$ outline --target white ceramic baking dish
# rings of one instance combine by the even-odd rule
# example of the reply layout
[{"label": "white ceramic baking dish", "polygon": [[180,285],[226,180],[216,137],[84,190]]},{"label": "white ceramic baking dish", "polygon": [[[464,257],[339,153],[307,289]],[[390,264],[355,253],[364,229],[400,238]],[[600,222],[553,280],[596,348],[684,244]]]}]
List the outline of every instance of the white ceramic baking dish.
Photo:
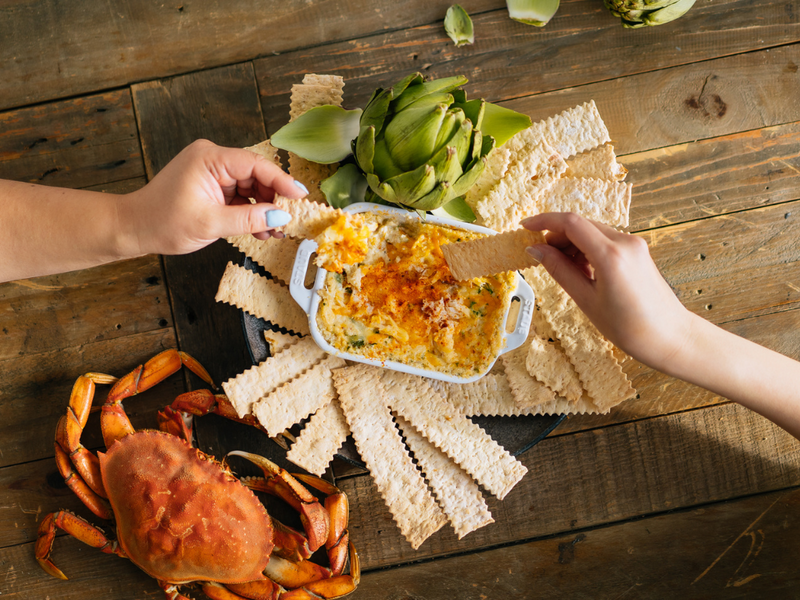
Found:
[{"label": "white ceramic baking dish", "polygon": [[[309,317],[309,327],[312,338],[326,352],[344,359],[454,383],[466,383],[480,379],[489,371],[500,355],[517,348],[524,343],[527,338],[532,318],[535,297],[532,289],[517,272],[516,277],[516,286],[512,295],[512,300],[503,320],[503,335],[504,347],[484,372],[465,378],[449,375],[432,370],[422,369],[398,362],[376,360],[338,350],[324,339],[318,328],[316,318],[320,300],[318,291],[323,286],[327,271],[318,268],[313,286],[309,289],[304,285],[311,258],[319,246],[314,240],[306,239],[300,245],[294,262],[290,285],[291,295]],[[346,207],[344,211],[350,213],[373,211],[395,213],[405,217],[420,219],[418,215],[404,210],[370,203],[358,203]],[[487,228],[450,219],[427,215],[426,222],[449,226],[492,235],[498,233]],[[507,322],[513,298],[518,298],[521,304],[513,330],[508,332]]]}]

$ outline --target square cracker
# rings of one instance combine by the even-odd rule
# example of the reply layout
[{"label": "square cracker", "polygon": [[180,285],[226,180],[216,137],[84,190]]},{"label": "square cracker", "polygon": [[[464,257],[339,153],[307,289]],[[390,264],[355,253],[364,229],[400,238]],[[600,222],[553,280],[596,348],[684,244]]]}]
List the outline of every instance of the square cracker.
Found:
[{"label": "square cracker", "polygon": [[524,215],[526,217],[539,213],[554,212],[575,212],[587,218],[618,228],[626,228],[629,224],[629,218],[632,187],[630,183],[584,178],[570,178],[561,179],[554,184],[547,193],[537,197],[535,208]]},{"label": "square cracker", "polygon": [[452,274],[458,280],[465,280],[493,275],[507,271],[515,271],[540,264],[524,250],[531,245],[546,243],[543,233],[520,228],[516,230],[463,242],[459,242],[443,245],[441,249]]},{"label": "square cracker", "polygon": [[[433,380],[428,381],[431,387],[466,416],[515,416],[529,414],[528,409],[522,409],[517,405],[506,375],[503,371],[490,373],[478,380],[464,384],[459,384]],[[498,365],[502,366],[502,362],[498,361]]]},{"label": "square cracker", "polygon": [[301,240],[290,238],[284,238],[280,239],[272,237],[265,240],[260,240],[249,234],[227,237],[226,240],[262,267],[276,279],[287,285],[290,281],[295,257]]},{"label": "square cracker", "polygon": [[615,181],[623,181],[627,174],[627,169],[617,161],[613,146],[608,143],[576,155],[567,161],[567,168],[563,177],[586,178],[591,178]]},{"label": "square cracker", "polygon": [[270,436],[274,437],[318,410],[333,400],[336,396],[331,373],[332,369],[344,367],[346,363],[342,358],[329,355],[305,372],[256,401],[251,407],[251,411]]},{"label": "square cracker", "polygon": [[601,412],[607,412],[610,408],[635,395],[635,391],[614,355],[613,347],[600,333],[586,316],[555,280],[541,267],[532,267],[524,271],[523,275],[535,292],[543,315],[556,334],[564,350],[578,373],[584,389]]},{"label": "square cracker", "polygon": [[310,337],[306,337],[274,356],[230,379],[221,385],[240,418],[251,414],[251,408],[254,403],[280,386],[290,381],[321,361],[326,355]]},{"label": "square cracker", "polygon": [[522,408],[528,408],[548,402],[555,399],[555,392],[530,374],[526,368],[526,361],[529,343],[536,334],[530,334],[527,342],[518,348],[500,356],[505,368],[505,373],[517,405]]},{"label": "square cracker", "polygon": [[453,462],[447,455],[433,445],[402,417],[396,417],[408,445],[412,451],[459,539],[477,529],[494,522],[479,487],[467,473]]},{"label": "square cracker", "polygon": [[593,99],[581,105],[566,110],[558,114],[536,123],[519,134],[521,139],[529,138],[545,140],[565,159],[594,148],[610,141],[609,133]]},{"label": "square cracker", "polygon": [[350,432],[347,422],[338,401],[334,400],[318,410],[310,419],[287,453],[286,458],[293,463],[318,476],[322,476],[338,450],[345,441]]},{"label": "square cracker", "polygon": [[221,280],[215,298],[216,302],[225,302],[237,307],[252,315],[270,322],[277,326],[305,335],[309,333],[308,316],[292,298],[289,290],[286,286],[259,275],[243,267],[229,262]]},{"label": "square cracker", "polygon": [[555,340],[556,335],[540,310],[536,309],[533,313],[531,331],[525,363],[525,367],[529,374],[543,383],[559,395],[570,401],[577,401],[584,392],[578,375],[574,367],[562,349],[560,343]]},{"label": "square cracker", "polygon": [[296,238],[314,238],[337,220],[342,211],[331,207],[304,199],[296,200],[276,195],[274,203],[278,208],[287,212],[292,216],[292,220],[286,225],[278,229],[288,236]]},{"label": "square cracker", "polygon": [[380,379],[382,369],[365,365],[357,365],[332,371],[340,402],[360,455],[366,464],[379,491],[403,535],[415,549],[447,522],[446,517],[430,493],[427,484],[410,457],[386,403],[382,401],[382,394],[376,393],[381,387]]},{"label": "square cracker", "polygon": [[527,472],[527,468],[514,458],[481,428],[470,420],[432,389],[424,378],[393,371],[385,371],[382,378],[384,398],[391,408],[408,421],[423,435],[444,452],[493,495],[502,500]]}]

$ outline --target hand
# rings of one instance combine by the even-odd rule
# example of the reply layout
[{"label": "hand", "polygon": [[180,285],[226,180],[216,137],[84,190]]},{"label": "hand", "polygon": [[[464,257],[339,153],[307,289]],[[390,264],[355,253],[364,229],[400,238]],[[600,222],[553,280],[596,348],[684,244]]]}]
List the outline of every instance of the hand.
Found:
[{"label": "hand", "polygon": [[[221,147],[205,140],[198,140],[184,149],[149,183],[141,189],[124,197],[120,203],[120,224],[127,232],[132,247],[128,254],[185,254],[202,248],[222,237],[251,233],[260,239],[268,239],[272,228],[288,223],[288,214],[270,204],[276,193],[296,200],[307,194],[307,190],[277,166],[247,150]],[[258,202],[252,205],[247,198],[253,198]],[[277,237],[282,237],[282,233],[272,233]],[[268,225],[267,215],[273,217]]]},{"label": "hand", "polygon": [[539,244],[527,249],[564,289],[595,325],[610,341],[638,360],[662,371],[675,355],[691,341],[695,318],[679,301],[659,272],[651,257],[645,239],[617,231],[606,225],[594,222],[572,213],[545,213],[522,221],[523,227],[535,231],[546,231],[547,244]]}]

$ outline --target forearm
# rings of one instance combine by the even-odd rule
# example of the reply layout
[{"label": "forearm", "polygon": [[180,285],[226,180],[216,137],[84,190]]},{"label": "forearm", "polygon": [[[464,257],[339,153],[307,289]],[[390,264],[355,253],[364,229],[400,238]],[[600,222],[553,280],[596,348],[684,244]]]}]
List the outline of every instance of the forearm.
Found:
[{"label": "forearm", "polygon": [[137,255],[135,240],[127,237],[118,215],[120,196],[87,191],[51,187],[10,181],[0,180],[0,282],[86,268]]},{"label": "forearm", "polygon": [[800,439],[800,363],[787,357],[722,329],[693,314],[691,338],[682,350],[670,359],[668,363],[657,367],[665,373],[695,384],[736,402],[764,416]]}]

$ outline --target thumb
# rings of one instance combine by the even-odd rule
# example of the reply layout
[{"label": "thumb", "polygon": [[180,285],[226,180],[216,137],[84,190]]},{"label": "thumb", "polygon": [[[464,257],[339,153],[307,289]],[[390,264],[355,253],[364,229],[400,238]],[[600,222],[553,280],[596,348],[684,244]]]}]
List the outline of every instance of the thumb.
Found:
[{"label": "thumb", "polygon": [[222,205],[215,221],[218,237],[226,237],[251,233],[258,233],[272,230],[287,224],[293,218],[290,214],[278,208],[273,204],[260,202],[255,204]]},{"label": "thumb", "polygon": [[553,278],[579,306],[584,304],[593,293],[593,283],[579,267],[572,262],[569,257],[558,249],[547,244],[537,244],[526,249],[528,253],[541,263],[541,264]]}]

